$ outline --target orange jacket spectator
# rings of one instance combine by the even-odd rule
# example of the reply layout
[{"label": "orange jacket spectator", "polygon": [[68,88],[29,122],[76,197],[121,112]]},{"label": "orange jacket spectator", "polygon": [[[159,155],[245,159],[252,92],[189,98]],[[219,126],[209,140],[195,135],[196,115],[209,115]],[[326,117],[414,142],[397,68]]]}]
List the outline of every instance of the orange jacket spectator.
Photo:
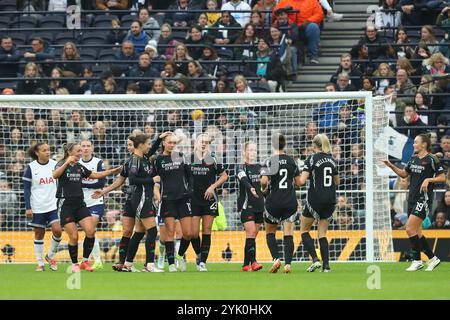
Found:
[{"label": "orange jacket spectator", "polygon": [[312,22],[319,24],[321,23],[324,17],[323,10],[320,5],[318,0],[282,0],[274,7],[272,15],[273,19],[275,19],[275,14],[276,10],[281,8],[292,7],[292,10],[298,10],[298,13],[288,13],[289,23],[295,23],[299,26],[305,22],[305,21]]},{"label": "orange jacket spectator", "polygon": [[[106,10],[110,8],[118,9],[122,10],[127,9],[128,5],[128,0],[96,0],[96,7],[100,10]],[[108,3],[110,3],[110,6],[108,6]]]}]

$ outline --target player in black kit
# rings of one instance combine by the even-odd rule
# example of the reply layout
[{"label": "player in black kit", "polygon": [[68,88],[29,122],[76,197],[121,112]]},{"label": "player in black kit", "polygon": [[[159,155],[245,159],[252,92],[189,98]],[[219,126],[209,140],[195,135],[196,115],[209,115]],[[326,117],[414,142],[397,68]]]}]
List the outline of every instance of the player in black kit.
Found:
[{"label": "player in black kit", "polygon": [[243,272],[260,270],[263,266],[256,261],[256,238],[261,225],[264,221],[264,197],[261,191],[261,166],[257,161],[257,147],[256,143],[250,141],[245,143],[243,153],[244,163],[238,170],[237,177],[239,181],[239,194],[237,202],[241,217],[241,222],[243,223],[246,234],[246,238],[244,252],[244,263],[242,267]]},{"label": "player in black kit", "polygon": [[[193,185],[193,194],[191,200],[192,216],[192,237],[191,242],[194,250],[200,258],[197,264],[197,269],[202,272],[207,272],[206,263],[210,251],[211,241],[211,231],[214,219],[218,214],[218,196],[215,190],[221,186],[227,181],[228,175],[224,168],[210,152],[210,138],[207,134],[202,134],[197,137],[194,148],[194,152],[191,156],[191,161],[190,170],[192,175]],[[202,219],[202,234],[201,245],[199,236],[200,230],[200,222]]]},{"label": "player in black kit", "polygon": [[433,199],[433,188],[435,183],[445,183],[446,181],[444,170],[438,158],[430,153],[431,149],[430,134],[420,134],[414,140],[414,154],[407,164],[404,169],[400,169],[387,160],[383,162],[396,173],[399,177],[404,178],[410,176],[410,181],[408,201],[408,220],[406,226],[406,231],[408,235],[413,254],[413,261],[411,265],[406,271],[416,271],[420,269],[424,266],[420,256],[422,251],[426,254],[429,259],[426,271],[431,271],[440,264],[440,260],[435,256],[422,232],[422,222],[431,211]]},{"label": "player in black kit", "polygon": [[[68,249],[72,262],[72,272],[80,272],[80,269],[93,272],[93,269],[89,261],[89,257],[92,251],[95,240],[95,232],[96,224],[84,202],[82,178],[101,179],[113,174],[119,173],[123,167],[119,167],[101,172],[90,171],[78,162],[81,158],[82,152],[81,146],[77,143],[69,143],[64,146],[64,156],[62,160],[58,162],[53,173],[53,178],[58,179],[57,193],[56,196],[58,200],[58,214],[60,218],[61,225],[69,237]],[[86,236],[83,243],[83,259],[81,265],[78,265],[78,235],[77,222],[84,231]]]},{"label": "player in black kit", "polygon": [[[174,262],[177,257],[178,267],[180,271],[186,271],[186,263],[183,257],[189,246],[192,236],[192,216],[190,198],[192,194],[192,187],[193,183],[189,165],[183,154],[174,150],[179,140],[175,134],[171,133],[163,139],[163,153],[157,156],[153,163],[156,173],[160,179],[160,188],[161,202],[159,206],[160,215],[164,219],[167,235],[165,243],[166,253],[169,263],[169,272],[177,272]],[[180,222],[183,236],[180,243],[180,247],[175,258],[174,242],[175,222],[177,218]]]},{"label": "player in black kit", "polygon": [[321,267],[315,248],[314,242],[309,233],[315,220],[318,220],[318,237],[321,255],[323,262],[323,272],[329,272],[329,247],[326,235],[330,221],[336,205],[336,188],[339,184],[340,180],[335,159],[331,155],[331,147],[330,142],[327,136],[323,134],[319,134],[314,137],[312,141],[314,153],[306,159],[301,176],[301,185],[305,185],[309,178],[309,188],[305,206],[301,219],[301,236],[303,245],[312,258],[314,263],[306,270],[312,272]]},{"label": "player in black kit", "polygon": [[275,150],[274,155],[267,160],[262,170],[261,186],[264,193],[269,186],[269,193],[266,199],[266,205],[265,226],[267,243],[274,261],[269,273],[276,273],[281,266],[277,246],[275,235],[277,230],[278,224],[283,223],[284,238],[283,238],[285,262],[284,273],[290,273],[291,269],[290,265],[292,260],[294,250],[293,233],[293,225],[297,216],[297,209],[298,205],[294,183],[300,187],[300,172],[295,160],[283,152],[286,145],[286,139],[284,135],[277,133],[272,136],[272,146]]}]

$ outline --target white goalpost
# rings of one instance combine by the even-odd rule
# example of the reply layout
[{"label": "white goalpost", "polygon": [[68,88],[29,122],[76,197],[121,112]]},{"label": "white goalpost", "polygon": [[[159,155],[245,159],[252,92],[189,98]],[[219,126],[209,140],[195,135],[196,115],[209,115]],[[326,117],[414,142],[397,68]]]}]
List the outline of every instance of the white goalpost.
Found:
[{"label": "white goalpost", "polygon": [[[126,138],[136,128],[155,137],[163,131],[172,131],[180,137],[179,150],[186,154],[191,153],[196,136],[206,132],[212,137],[211,150],[229,173],[230,178],[219,191],[220,215],[213,227],[211,252],[209,262],[242,262],[245,237],[236,202],[238,187],[235,169],[242,161],[242,148],[246,141],[256,141],[260,163],[271,154],[270,138],[272,133],[281,131],[287,138],[288,146],[285,152],[294,158],[301,170],[304,161],[311,152],[311,138],[318,133],[326,133],[332,143],[333,155],[337,160],[342,183],[339,188],[336,208],[329,230],[330,255],[331,261],[394,261],[390,215],[389,178],[381,173],[382,160],[387,159],[386,148],[388,141],[383,133],[388,124],[388,114],[385,108],[388,97],[374,97],[368,92],[325,92],[321,93],[292,93],[145,95],[41,95],[26,96],[0,95],[0,248],[10,248],[10,255],[5,254],[1,262],[29,263],[34,261],[33,233],[26,223],[21,176],[29,160],[25,151],[34,143],[41,141],[49,143],[54,160],[60,159],[62,143],[86,138],[92,140],[96,156],[103,159],[108,167],[123,163],[128,156],[126,149]],[[97,231],[104,260],[111,261],[118,258],[117,246],[121,236],[120,212],[125,198],[120,190],[105,197],[106,211]],[[298,220],[294,234],[295,251],[293,261],[305,261],[309,258],[301,243]],[[263,229],[257,239],[257,261],[271,260]],[[67,239],[63,238],[56,260],[68,261]],[[307,186],[297,190],[298,214],[302,213]],[[277,234],[279,249],[282,254],[282,227]],[[187,261],[195,261],[195,255],[190,247],[187,253]],[[143,261],[145,254],[142,244],[136,259]],[[46,232],[45,244],[47,249],[51,232]],[[317,238],[314,230],[311,237]]]}]

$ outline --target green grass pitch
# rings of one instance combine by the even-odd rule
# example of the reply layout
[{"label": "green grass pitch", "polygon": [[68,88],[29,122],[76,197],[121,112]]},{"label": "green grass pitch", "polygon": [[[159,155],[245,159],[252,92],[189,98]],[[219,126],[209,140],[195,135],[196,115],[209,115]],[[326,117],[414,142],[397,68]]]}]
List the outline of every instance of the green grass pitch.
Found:
[{"label": "green grass pitch", "polygon": [[110,264],[106,264],[104,269],[92,273],[82,272],[80,276],[80,290],[68,290],[66,283],[70,275],[66,273],[67,265],[60,265],[58,272],[52,272],[47,268],[45,272],[39,273],[34,271],[36,265],[14,265],[0,264],[0,299],[178,299],[241,299],[245,300],[256,299],[416,299],[450,299],[450,263],[443,263],[432,272],[419,271],[410,273],[403,270],[409,265],[405,263],[384,263],[374,264],[380,268],[381,288],[370,290],[367,286],[368,278],[372,275],[367,273],[367,268],[372,264],[360,263],[332,263],[332,273],[306,273],[307,263],[293,263],[293,273],[287,274],[280,272],[276,274],[267,273],[269,265],[265,264],[263,269],[258,272],[241,273],[239,264],[209,264],[207,273],[199,273],[192,264],[188,266],[188,271],[184,273],[117,273],[112,271]]}]

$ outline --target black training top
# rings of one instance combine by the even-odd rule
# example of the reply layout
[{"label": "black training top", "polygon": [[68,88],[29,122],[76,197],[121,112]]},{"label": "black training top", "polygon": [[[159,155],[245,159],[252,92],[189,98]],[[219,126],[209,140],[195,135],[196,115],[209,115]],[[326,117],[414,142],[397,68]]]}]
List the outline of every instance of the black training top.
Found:
[{"label": "black training top", "polygon": [[131,158],[128,164],[128,174],[129,184],[132,186],[136,186],[136,192],[145,192],[145,196],[152,198],[153,196],[153,189],[154,185],[153,178],[155,175],[154,169],[152,167],[147,157],[141,157],[134,154]]},{"label": "black training top", "polygon": [[[259,164],[243,164],[238,168],[237,172],[237,177],[239,181],[239,194],[237,202],[238,206],[238,211],[245,210],[250,212],[259,213],[264,212],[264,198],[263,194],[261,190],[261,182],[260,184],[262,166]],[[250,190],[251,188],[255,188],[259,198],[254,197]]]},{"label": "black training top", "polygon": [[204,195],[206,191],[212,184],[216,182],[216,177],[225,171],[223,165],[218,163],[216,158],[212,154],[207,154],[203,159],[199,159],[195,153],[191,155],[191,159],[190,170],[193,177],[193,193],[191,201],[192,205],[209,205],[213,202],[216,202],[218,198],[216,192],[214,197],[215,199],[211,201],[204,198]]},{"label": "black training top", "polygon": [[[83,192],[83,186],[82,182],[83,178],[87,178],[91,175],[92,171],[89,170],[77,161],[74,165],[68,165],[65,170],[63,174],[58,178],[57,185],[57,191],[56,198],[73,199],[84,199]],[[64,165],[64,161],[61,161],[56,164],[55,169],[56,169]]]},{"label": "black training top", "polygon": [[304,165],[303,171],[309,172],[309,178],[308,201],[309,203],[313,203],[324,204],[322,203],[332,204],[336,204],[336,188],[333,177],[338,174],[336,162],[330,154],[322,153],[315,153],[307,158]]},{"label": "black training top", "polygon": [[168,200],[176,200],[181,199],[192,194],[192,174],[191,176],[189,165],[186,161],[183,154],[179,152],[173,152],[172,155],[164,155],[162,154],[157,156],[153,163],[156,173],[156,175],[160,176],[161,182],[161,198]]},{"label": "black training top", "polygon": [[261,176],[270,176],[269,192],[270,192],[266,199],[266,206],[274,208],[289,208],[297,205],[297,201],[293,179],[300,174],[299,168],[293,158],[285,154],[280,155],[273,155],[267,160],[266,160],[262,169]]},{"label": "black training top", "polygon": [[[420,200],[422,194],[420,190],[422,184],[425,179],[435,177],[435,176],[444,172],[444,170],[439,159],[435,156],[431,154],[427,154],[426,156],[421,159],[416,155],[412,157],[406,165],[405,170],[410,176],[410,180],[409,195],[408,200],[410,203],[414,203]],[[433,194],[434,184],[429,184],[428,189],[428,197],[431,201],[433,198]]]}]

